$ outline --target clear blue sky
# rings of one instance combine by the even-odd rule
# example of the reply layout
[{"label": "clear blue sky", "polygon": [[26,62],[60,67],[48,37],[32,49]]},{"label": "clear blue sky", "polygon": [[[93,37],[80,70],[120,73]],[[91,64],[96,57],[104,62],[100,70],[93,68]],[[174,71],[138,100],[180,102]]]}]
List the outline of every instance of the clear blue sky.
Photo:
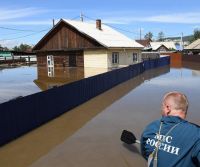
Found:
[{"label": "clear blue sky", "polygon": [[[100,18],[103,22],[125,30],[131,31],[132,33],[120,31],[129,37],[135,39],[139,38],[139,30],[141,27],[143,35],[149,31],[153,32],[155,39],[157,36],[158,32],[163,31],[166,37],[171,36],[180,36],[182,31],[186,35],[192,34],[195,28],[200,28],[200,12],[199,8],[200,4],[200,0],[147,0],[99,0],[101,1],[93,0],[55,0],[51,1],[45,0],[11,0],[7,1],[2,1],[0,8],[0,27],[37,31],[47,30],[51,28],[52,24],[52,19],[58,19],[62,18],[67,19],[71,19],[79,16],[81,12],[88,17],[96,19],[96,18]],[[0,28],[0,44],[2,45],[12,47],[13,45],[22,43],[35,44],[39,41],[46,32],[47,31],[39,33],[28,31],[17,31]],[[27,36],[28,37],[18,38],[18,37]],[[5,40],[7,39],[13,39],[11,40]]]}]

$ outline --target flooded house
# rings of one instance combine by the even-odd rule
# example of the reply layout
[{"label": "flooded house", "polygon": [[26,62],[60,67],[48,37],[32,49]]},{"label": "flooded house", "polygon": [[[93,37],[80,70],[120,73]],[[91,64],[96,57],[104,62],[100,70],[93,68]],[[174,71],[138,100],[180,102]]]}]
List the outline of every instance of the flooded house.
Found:
[{"label": "flooded house", "polygon": [[101,23],[101,20],[96,20],[96,23],[90,23],[78,21],[66,20],[61,19],[35,46],[33,49],[36,52],[37,58],[38,67],[49,67],[49,71],[51,71],[51,66],[60,67],[83,67],[106,68],[121,67],[137,63],[141,61],[141,51],[143,46],[110,27],[106,25]]}]

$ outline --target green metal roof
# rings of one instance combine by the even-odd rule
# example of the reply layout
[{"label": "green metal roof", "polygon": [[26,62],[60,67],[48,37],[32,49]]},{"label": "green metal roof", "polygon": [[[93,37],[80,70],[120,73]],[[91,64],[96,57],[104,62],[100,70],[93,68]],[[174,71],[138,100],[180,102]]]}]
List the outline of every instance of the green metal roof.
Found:
[{"label": "green metal roof", "polygon": [[0,51],[0,57],[12,57],[12,53],[9,51]]}]

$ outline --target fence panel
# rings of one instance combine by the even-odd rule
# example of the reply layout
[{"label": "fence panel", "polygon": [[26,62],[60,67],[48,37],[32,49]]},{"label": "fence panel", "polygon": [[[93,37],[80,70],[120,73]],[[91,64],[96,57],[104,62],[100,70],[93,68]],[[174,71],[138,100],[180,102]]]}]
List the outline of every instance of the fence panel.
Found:
[{"label": "fence panel", "polygon": [[47,90],[48,91],[41,92],[11,101],[6,102],[0,105],[0,146],[18,137],[39,126],[49,121],[77,106],[100,94],[113,87],[138,75],[142,73],[146,70],[169,64],[170,57],[163,57],[163,58],[147,61],[126,67],[118,69],[94,76],[87,78],[65,85]]}]

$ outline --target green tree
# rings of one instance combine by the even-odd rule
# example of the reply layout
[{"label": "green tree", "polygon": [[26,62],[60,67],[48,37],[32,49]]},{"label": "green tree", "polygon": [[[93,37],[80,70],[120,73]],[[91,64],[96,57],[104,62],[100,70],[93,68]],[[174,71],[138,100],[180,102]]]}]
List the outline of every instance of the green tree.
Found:
[{"label": "green tree", "polygon": [[153,37],[153,33],[151,32],[149,32],[145,34],[144,38],[147,39],[152,39]]},{"label": "green tree", "polygon": [[19,46],[16,46],[12,49],[15,51],[20,51],[25,52],[23,51],[28,51],[33,48],[29,45],[27,44],[22,44],[24,43],[20,44]]},{"label": "green tree", "polygon": [[189,39],[188,39],[190,43],[194,42],[195,40],[200,39],[200,29],[194,29],[193,34]]},{"label": "green tree", "polygon": [[200,29],[195,29],[194,31],[193,38],[194,36],[194,40],[196,40],[200,38]]},{"label": "green tree", "polygon": [[163,41],[165,36],[164,34],[165,33],[161,31],[161,32],[158,33],[158,41]]}]

